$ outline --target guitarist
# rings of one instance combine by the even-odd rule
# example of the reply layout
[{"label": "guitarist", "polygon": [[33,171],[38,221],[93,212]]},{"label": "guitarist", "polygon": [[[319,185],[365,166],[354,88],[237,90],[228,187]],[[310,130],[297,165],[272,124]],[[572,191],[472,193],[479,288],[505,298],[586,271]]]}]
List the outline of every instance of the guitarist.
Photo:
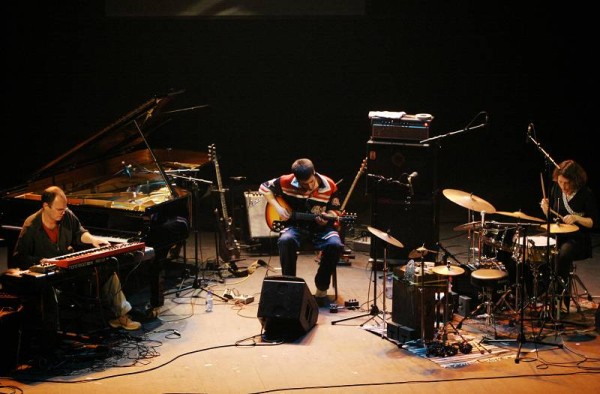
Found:
[{"label": "guitarist", "polygon": [[[335,230],[335,217],[339,216],[336,210],[340,208],[340,202],[337,185],[332,179],[315,171],[312,161],[306,158],[302,158],[293,162],[291,169],[292,173],[274,178],[261,184],[259,190],[265,197],[270,207],[276,211],[281,221],[285,222],[285,227],[280,233],[278,240],[279,257],[283,275],[296,276],[297,251],[303,242],[311,241],[314,247],[323,253],[315,277],[316,288],[315,297],[320,306],[328,305],[327,292],[330,285],[332,275],[344,249],[339,233]],[[301,215],[309,213],[310,220],[300,219]]]}]

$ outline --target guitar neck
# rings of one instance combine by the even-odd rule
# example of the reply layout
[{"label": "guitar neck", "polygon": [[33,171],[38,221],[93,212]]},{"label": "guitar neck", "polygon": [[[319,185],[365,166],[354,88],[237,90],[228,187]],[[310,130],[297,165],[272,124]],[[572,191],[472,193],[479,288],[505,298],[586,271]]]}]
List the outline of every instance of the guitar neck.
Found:
[{"label": "guitar neck", "polygon": [[222,215],[225,220],[228,220],[228,215],[225,196],[221,178],[219,165],[217,161],[215,159],[214,165],[215,165],[217,184],[219,191],[220,200],[222,211]]},{"label": "guitar neck", "polygon": [[354,180],[342,204],[340,208],[340,211],[344,211],[351,195],[353,192],[357,183],[365,169],[367,158],[365,158],[362,163],[360,168],[356,175]]}]

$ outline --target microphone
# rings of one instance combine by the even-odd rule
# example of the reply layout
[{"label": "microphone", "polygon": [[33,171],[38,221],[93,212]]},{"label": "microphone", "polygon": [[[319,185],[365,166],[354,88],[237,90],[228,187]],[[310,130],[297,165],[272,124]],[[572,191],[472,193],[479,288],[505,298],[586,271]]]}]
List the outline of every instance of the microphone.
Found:
[{"label": "microphone", "polygon": [[483,112],[485,113],[485,122],[486,126],[488,124],[489,116],[487,112]]},{"label": "microphone", "polygon": [[531,138],[532,134],[533,127],[533,123],[529,123],[527,130],[526,141],[527,143],[530,138]]}]

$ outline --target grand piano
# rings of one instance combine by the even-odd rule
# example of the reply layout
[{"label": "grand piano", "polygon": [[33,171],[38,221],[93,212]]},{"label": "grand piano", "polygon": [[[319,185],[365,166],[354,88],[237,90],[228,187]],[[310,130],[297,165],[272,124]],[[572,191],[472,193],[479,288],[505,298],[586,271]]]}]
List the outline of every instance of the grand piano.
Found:
[{"label": "grand piano", "polygon": [[1,234],[8,248],[8,268],[15,267],[10,257],[23,220],[41,207],[41,192],[50,185],[60,186],[66,192],[70,209],[77,214],[83,225],[93,233],[114,242],[123,241],[142,242],[153,250],[154,258],[149,269],[151,305],[155,307],[164,304],[161,274],[163,263],[171,249],[182,244],[188,237],[191,223],[192,197],[191,182],[180,182],[186,179],[194,179],[195,172],[209,162],[208,153],[173,149],[153,149],[148,142],[148,136],[169,121],[168,116],[172,111],[166,111],[167,105],[174,100],[176,94],[169,94],[151,98],[38,170],[24,183],[3,191],[0,197],[0,214]]}]

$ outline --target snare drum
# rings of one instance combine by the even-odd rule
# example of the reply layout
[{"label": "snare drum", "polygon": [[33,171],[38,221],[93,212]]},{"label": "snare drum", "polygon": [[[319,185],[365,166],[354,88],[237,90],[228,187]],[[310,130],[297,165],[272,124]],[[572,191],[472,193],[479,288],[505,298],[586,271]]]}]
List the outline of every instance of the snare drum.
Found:
[{"label": "snare drum", "polygon": [[[556,239],[551,237],[543,236],[530,236],[526,238],[527,240],[527,244],[525,249],[526,255],[524,261],[533,264],[542,264],[547,261],[547,257],[546,253],[548,245],[550,246],[550,255],[553,256],[556,252]],[[516,261],[523,262],[522,256],[524,240],[523,236],[514,241],[513,257]]]}]

